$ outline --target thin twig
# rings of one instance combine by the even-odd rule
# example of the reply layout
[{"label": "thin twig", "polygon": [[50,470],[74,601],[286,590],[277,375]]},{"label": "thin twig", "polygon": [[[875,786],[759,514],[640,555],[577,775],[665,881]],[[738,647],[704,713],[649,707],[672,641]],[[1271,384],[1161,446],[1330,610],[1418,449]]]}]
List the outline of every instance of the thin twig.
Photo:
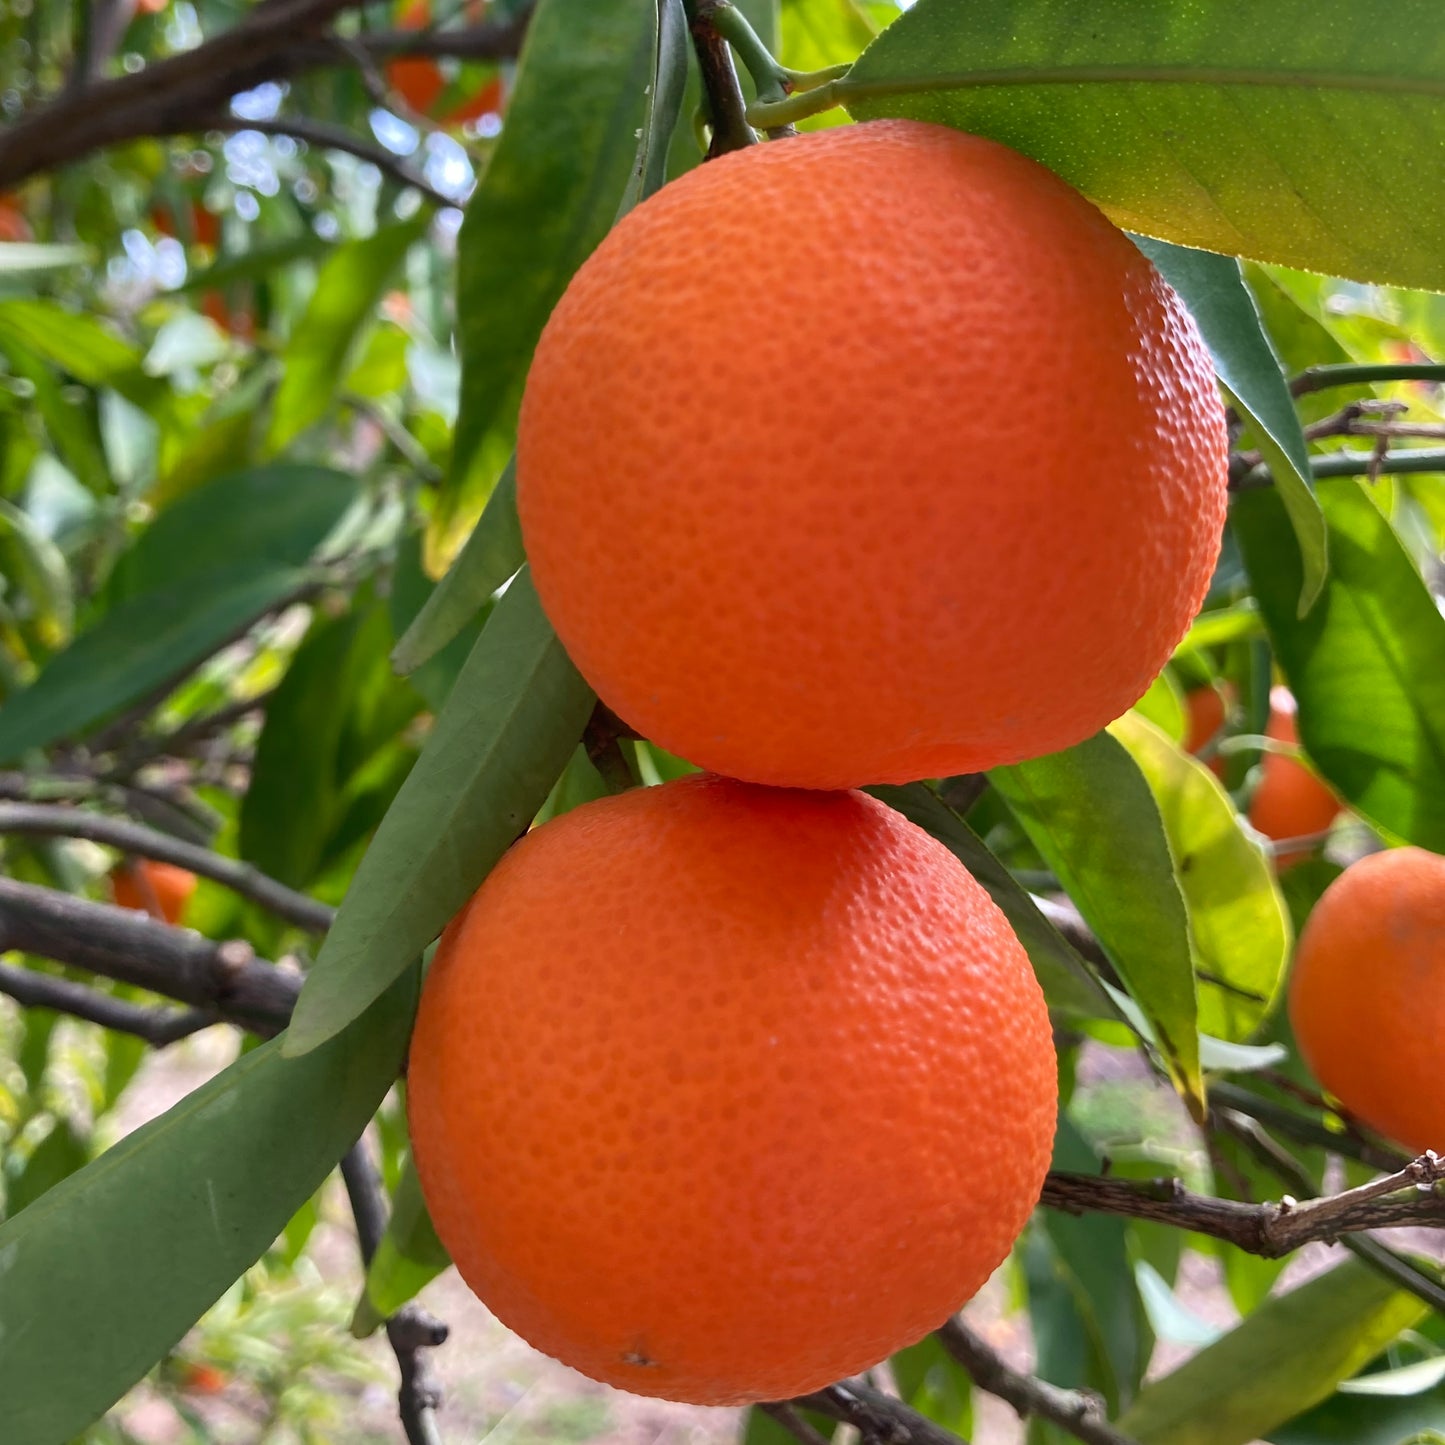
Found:
[{"label": "thin twig", "polygon": [[306,117],[289,115],[266,119],[247,119],[224,113],[209,117],[197,129],[231,132],[254,131],[263,135],[292,137],[316,148],[333,150],[349,154],[369,163],[401,184],[416,190],[433,203],[443,208],[459,206],[461,201],[440,191],[401,157],[346,127]]},{"label": "thin twig", "polygon": [[1339,1194],[1298,1200],[1288,1196],[1277,1202],[1255,1204],[1194,1194],[1175,1178],[1140,1181],[1051,1171],[1043,1185],[1042,1204],[1073,1214],[1099,1212],[1151,1220],[1225,1240],[1259,1257],[1279,1258],[1312,1242],[1334,1242],[1347,1234],[1399,1226],[1445,1226],[1445,1195],[1434,1186],[1445,1177],[1445,1159],[1427,1153],[1391,1174]]},{"label": "thin twig", "polygon": [[1346,363],[1311,367],[1297,374],[1290,382],[1290,393],[1296,397],[1334,387],[1397,381],[1412,381],[1434,384],[1445,383],[1445,365],[1434,363]]},{"label": "thin twig", "polygon": [[200,1009],[159,1008],[135,1004],[99,992],[84,984],[0,962],[0,992],[25,1007],[50,1009],[143,1039],[154,1048],[163,1048],[219,1021],[215,1013]]},{"label": "thin twig", "polygon": [[803,1445],[829,1445],[828,1439],[808,1421],[799,1409],[789,1402],[763,1403],[757,1407],[776,1421]]},{"label": "thin twig", "polygon": [[[397,1360],[401,1379],[398,1395],[399,1412],[409,1445],[439,1445],[440,1437],[432,1414],[441,1404],[441,1388],[431,1375],[424,1350],[444,1343],[448,1336],[448,1327],[414,1302],[407,1305],[387,1322],[388,1338]],[[368,1268],[385,1232],[387,1217],[384,1189],[363,1137],[342,1158],[341,1171],[356,1224],[363,1266]]]},{"label": "thin twig", "polygon": [[705,0],[683,0],[699,66],[712,134],[707,160],[755,144],[757,137],[746,119],[746,106],[729,45],[711,22]]},{"label": "thin twig", "polygon": [[949,1355],[965,1370],[980,1388],[1008,1402],[1021,1418],[1035,1417],[1048,1421],[1088,1445],[1137,1445],[1131,1438],[1113,1429],[1108,1423],[1103,1401],[1093,1393],[1062,1388],[1014,1369],[994,1348],[957,1318],[953,1318],[934,1333]]},{"label": "thin twig", "polygon": [[219,883],[291,923],[314,933],[326,932],[334,916],[333,909],[274,880],[248,864],[135,823],[72,807],[31,803],[0,803],[0,834],[80,838],[178,866]]},{"label": "thin twig", "polygon": [[250,697],[235,700],[211,712],[193,717],[170,732],[138,738],[117,757],[115,767],[118,772],[132,772],[146,762],[159,757],[184,757],[194,745],[205,741],[253,714],[264,710],[275,691],[271,689]]},{"label": "thin twig", "polygon": [[259,1034],[272,1035],[286,1026],[300,988],[300,977],[256,957],[248,945],[238,939],[217,943],[193,932],[159,923],[140,912],[105,905],[34,885],[0,877],[0,951],[20,950],[139,987],[207,1012]]},{"label": "thin twig", "polygon": [[1363,1134],[1346,1119],[1347,1129],[1344,1133],[1329,1128],[1319,1120],[1302,1115],[1283,1103],[1263,1097],[1228,1080],[1216,1080],[1210,1084],[1210,1098],[1215,1103],[1264,1123],[1299,1142],[1317,1146],[1384,1171],[1396,1171],[1410,1161],[1408,1155]]},{"label": "thin twig", "polygon": [[858,1430],[864,1445],[968,1445],[957,1436],[897,1399],[857,1380],[849,1380],[791,1400],[786,1404],[810,1410],[841,1423],[850,1424]]}]

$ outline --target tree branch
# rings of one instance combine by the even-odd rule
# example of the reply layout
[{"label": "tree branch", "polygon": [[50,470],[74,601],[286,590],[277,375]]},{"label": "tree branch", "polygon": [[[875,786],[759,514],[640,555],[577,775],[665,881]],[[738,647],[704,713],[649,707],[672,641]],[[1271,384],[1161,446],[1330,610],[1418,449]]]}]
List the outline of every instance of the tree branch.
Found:
[{"label": "tree branch", "polygon": [[1152,1220],[1228,1241],[1245,1251],[1266,1258],[1279,1258],[1311,1242],[1334,1242],[1346,1234],[1406,1225],[1445,1226],[1445,1195],[1435,1187],[1445,1176],[1445,1159],[1428,1152],[1391,1174],[1336,1195],[1253,1204],[1190,1193],[1177,1178],[1137,1181],[1051,1171],[1041,1193],[1044,1205],[1073,1214],[1100,1212]]},{"label": "tree branch", "polygon": [[1137,1445],[1133,1440],[1110,1427],[1102,1400],[1091,1393],[1066,1389],[1015,1370],[994,1348],[955,1317],[934,1333],[949,1355],[968,1373],[978,1387],[1008,1402],[1022,1419],[1033,1415],[1053,1424],[1089,1445]]},{"label": "tree branch", "polygon": [[282,884],[246,864],[139,824],[71,807],[33,803],[0,803],[0,834],[80,838],[178,866],[219,883],[291,923],[314,933],[326,932],[334,918],[334,909]]},{"label": "tree branch", "polygon": [[170,927],[139,912],[96,903],[49,889],[0,877],[0,951],[20,950],[144,988],[268,1037],[286,1026],[300,990],[300,977],[256,957],[248,945],[238,940],[216,943],[190,931]]},{"label": "tree branch", "polygon": [[353,45],[376,57],[409,54],[481,59],[511,58],[517,55],[530,12],[464,29],[441,31],[392,31],[346,38],[319,32],[338,14],[360,0],[270,0],[252,10],[244,21],[189,51],[156,61],[137,72],[91,83],[43,104],[0,133],[0,189],[12,188],[28,178],[76,162],[96,150],[140,137],[180,135],[202,130],[229,98],[264,82],[286,80],[316,69],[354,64]]},{"label": "tree branch", "polygon": [[709,0],[683,0],[700,71],[712,133],[706,159],[711,159],[756,143],[757,138],[746,118],[746,105],[728,44],[711,21]]},{"label": "tree branch", "polygon": [[849,1380],[783,1403],[793,1407],[807,1409],[839,1422],[855,1426],[864,1445],[968,1445],[958,1437],[897,1399],[857,1380]]},{"label": "tree branch", "polygon": [[26,1008],[45,1008],[94,1023],[109,1029],[137,1036],[155,1048],[163,1048],[220,1020],[216,1014],[207,1010],[146,1007],[118,999],[73,981],[0,962],[0,992]]},{"label": "tree branch", "polygon": [[[449,1328],[413,1301],[386,1322],[387,1335],[400,1369],[399,1412],[409,1445],[442,1445],[432,1414],[442,1401],[440,1387],[431,1376],[423,1350],[445,1343]],[[386,1206],[383,1186],[362,1139],[342,1159],[341,1170],[356,1224],[363,1267],[369,1267],[386,1228]]]}]

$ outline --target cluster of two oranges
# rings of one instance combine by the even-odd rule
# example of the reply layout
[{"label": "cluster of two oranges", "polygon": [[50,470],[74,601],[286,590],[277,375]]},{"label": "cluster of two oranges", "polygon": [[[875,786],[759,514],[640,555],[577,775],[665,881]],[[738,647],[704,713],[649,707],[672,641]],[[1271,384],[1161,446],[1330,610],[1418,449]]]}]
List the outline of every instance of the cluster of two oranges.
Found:
[{"label": "cluster of two oranges", "polygon": [[857,787],[978,771],[1071,746],[1127,710],[1161,669],[1204,597],[1225,522],[1227,435],[1208,355],[1184,306],[1125,235],[1047,170],[998,145],[936,126],[882,121],[758,147],[714,161],[668,186],[622,221],[579,272],[548,323],[527,383],[519,439],[519,504],[533,577],[547,613],[584,677],[637,732],[709,771],[584,806],[530,833],[507,855],[445,934],[425,987],[409,1065],[410,1118],[420,1174],[437,1229],[472,1288],[525,1339],[590,1375],[639,1392],[715,1404],[788,1397],[861,1370],[941,1324],[1001,1264],[1036,1201],[1051,1149],[1058,1092],[1049,1018],[1023,949],[991,900],[946,848]]}]

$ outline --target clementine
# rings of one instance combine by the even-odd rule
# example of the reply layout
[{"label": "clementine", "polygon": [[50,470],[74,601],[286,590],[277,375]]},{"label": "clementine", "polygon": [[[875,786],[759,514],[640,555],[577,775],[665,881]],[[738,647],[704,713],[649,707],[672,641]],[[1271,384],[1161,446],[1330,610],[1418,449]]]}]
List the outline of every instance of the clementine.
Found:
[{"label": "clementine", "polygon": [[[878,120],[731,153],[677,179],[625,217],[575,275],[542,334],[522,401],[518,455],[521,526],[542,603],[575,662],[606,703],[650,739],[704,767],[760,783],[828,788],[979,770],[1059,749],[1092,734],[1139,699],[1194,616],[1218,554],[1226,504],[1226,428],[1208,353],[1181,301],[1124,234],[1054,174],[999,144],[927,123]],[[1029,377],[1037,402],[1020,415],[1000,408],[1016,378]]]},{"label": "clementine", "polygon": [[1439,1086],[1439,1037],[1445,1026],[1445,857],[1414,847],[1402,847],[1366,857],[1350,867],[1330,885],[1312,911],[1298,943],[1290,987],[1290,1016],[1300,1049],[1319,1081],[1350,1111],[1379,1132],[1414,1150],[1445,1150],[1445,1098]]},{"label": "clementine", "polygon": [[171,924],[177,923],[197,885],[196,874],[177,866],[147,859],[139,859],[115,869],[110,878],[114,900],[119,907],[146,912]]},{"label": "clementine", "polygon": [[[1343,808],[1340,802],[1312,770],[1292,756],[1268,752],[1262,759],[1260,778],[1251,799],[1247,816],[1257,830],[1275,841],[1306,838],[1326,832]],[[1271,709],[1265,735],[1282,742],[1297,744],[1296,701],[1286,687],[1274,687],[1271,692]],[[1276,864],[1284,867],[1306,856],[1313,846],[1308,842],[1276,851]]]},{"label": "clementine", "polygon": [[770,790],[706,774],[589,803],[528,833],[506,856],[445,933],[424,987],[409,1063],[409,1112],[415,1158],[436,1229],[466,1281],[500,1318],[535,1346],[593,1377],[639,1393],[716,1405],[786,1397],[851,1374],[926,1334],[971,1296],[1005,1257],[1037,1199],[1049,1158],[1056,1106],[1056,1066],[1047,1011],[1025,955],[1001,912],[949,851],[897,813],[864,794]]}]

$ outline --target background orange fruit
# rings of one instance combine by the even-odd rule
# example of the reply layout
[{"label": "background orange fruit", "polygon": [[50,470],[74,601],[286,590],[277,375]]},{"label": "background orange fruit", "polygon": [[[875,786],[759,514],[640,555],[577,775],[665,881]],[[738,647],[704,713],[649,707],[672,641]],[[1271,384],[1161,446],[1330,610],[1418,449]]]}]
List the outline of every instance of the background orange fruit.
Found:
[{"label": "background orange fruit", "polygon": [[[1255,828],[1273,840],[1302,838],[1326,832],[1343,808],[1340,802],[1316,774],[1294,757],[1269,752],[1262,757],[1260,779],[1251,798],[1247,816]],[[1282,742],[1297,743],[1296,702],[1287,689],[1278,686],[1271,691],[1271,711],[1265,735]],[[1283,867],[1307,855],[1314,846],[1308,843],[1276,852],[1276,864]]]},{"label": "background orange fruit", "polygon": [[1056,750],[1092,734],[1139,699],[1198,609],[1218,551],[1226,505],[1226,430],[1209,357],[1183,304],[1129,240],[1084,199],[1040,165],[992,142],[922,123],[882,120],[749,148],[691,171],[627,215],[576,274],[543,333],[525,390],[519,436],[519,500],[525,542],[543,604],[575,663],[612,709],[666,748],[710,769],[756,782],[825,788],[972,771]]},{"label": "background orange fruit", "polygon": [[1048,1164],[1056,1107],[1056,1067],[1047,1012],[1027,959],[1003,916],[950,852],[898,814],[863,794],[770,790],[701,774],[586,805],[529,833],[503,860],[445,934],[424,988],[409,1064],[409,1116],[416,1159],[433,1220],[461,1273],[490,1309],[532,1344],[592,1377],[643,1394],[714,1404],[787,1397],[858,1371],[937,1326],[981,1286],[1027,1221]]},{"label": "background orange fruit", "polygon": [[168,863],[140,859],[119,867],[110,876],[115,903],[122,907],[143,911],[162,918],[172,924],[178,922],[190,897],[197,887],[196,874]]},{"label": "background orange fruit", "polygon": [[1440,1086],[1440,1039],[1445,1031],[1445,858],[1415,847],[1403,847],[1369,856],[1351,866],[1330,885],[1314,908],[1299,939],[1291,982],[1290,1015],[1299,1047],[1319,1081],[1353,1113],[1380,1132],[1417,1151],[1445,1151],[1445,1093]]}]

